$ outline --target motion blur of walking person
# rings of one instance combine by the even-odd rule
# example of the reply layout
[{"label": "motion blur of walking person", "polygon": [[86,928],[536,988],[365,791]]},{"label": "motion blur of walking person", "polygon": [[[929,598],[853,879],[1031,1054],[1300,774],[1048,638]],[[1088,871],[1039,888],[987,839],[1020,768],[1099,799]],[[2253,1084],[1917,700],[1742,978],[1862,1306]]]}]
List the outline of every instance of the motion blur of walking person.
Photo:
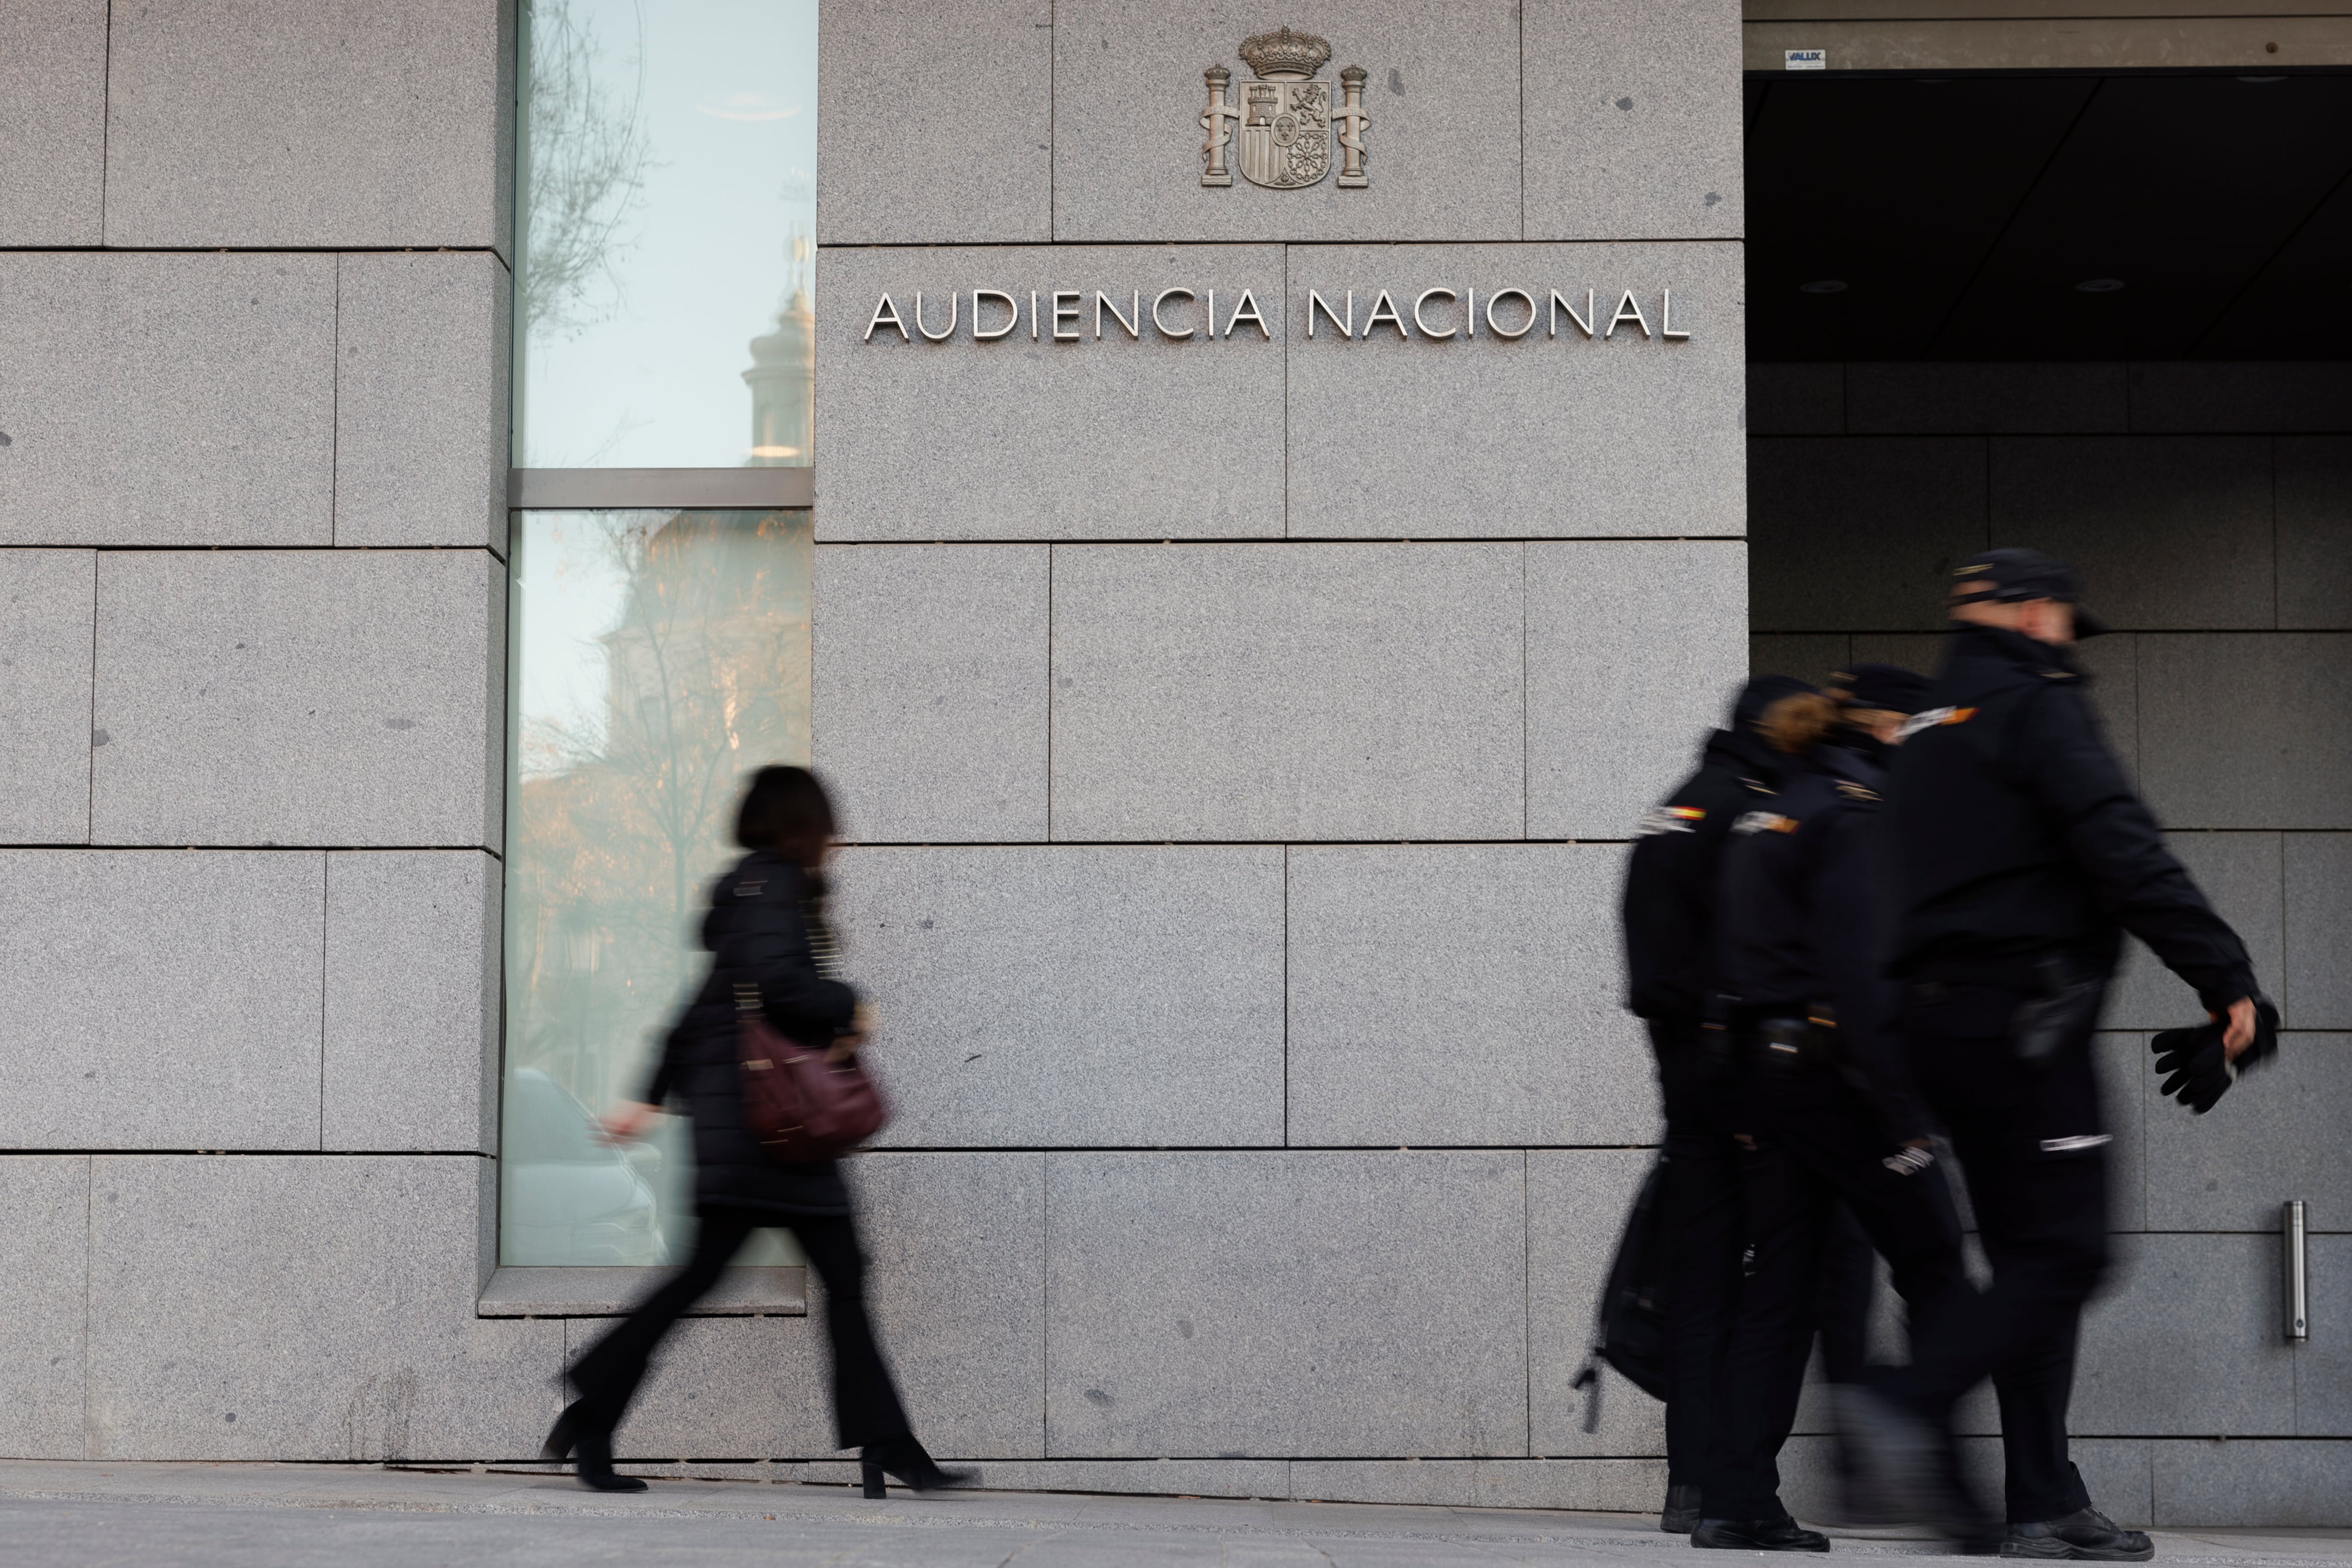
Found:
[{"label": "motion blur of walking person", "polygon": [[1741,1282],[1741,1260],[1748,1238],[1739,1170],[1743,1152],[1732,1135],[1722,1051],[1709,1049],[1704,1026],[1717,962],[1716,915],[1720,862],[1735,819],[1769,791],[1784,759],[1759,737],[1755,727],[1774,699],[1813,689],[1790,676],[1752,678],[1737,696],[1727,727],[1707,735],[1697,769],[1643,820],[1622,898],[1631,1010],[1645,1020],[1655,1055],[1665,1121],[1661,1197],[1668,1250],[1666,1286],[1668,1487],[1660,1528],[1686,1535],[1701,1521],[1701,1484],[1717,1402],[1716,1383]]},{"label": "motion blur of walking person", "polygon": [[1889,824],[1902,893],[1892,972],[1902,983],[1899,1022],[1916,1079],[1962,1165],[1993,1282],[1974,1310],[1916,1325],[1910,1365],[1872,1369],[1868,1384],[1841,1406],[1884,1511],[1951,1525],[1971,1511],[1956,1489],[1949,1412],[1964,1392],[1990,1375],[1999,1396],[2006,1467],[2004,1556],[2138,1562],[2153,1554],[2147,1534],[2119,1528],[2095,1508],[2068,1453],[2066,1427],[2080,1312],[2107,1266],[2106,1133],[2091,1041],[2126,930],[2197,991],[2211,1022],[2157,1037],[2166,1090],[2201,1113],[2229,1088],[2236,1072],[2276,1050],[2276,1011],[2260,997],[2245,948],[2173,858],[2101,734],[2070,648],[2104,628],[2078,606],[2083,584],[2072,567],[2030,549],[1993,549],[1959,563],[1951,590],[1952,629],[1943,666],[1893,770]]},{"label": "motion blur of walking person", "polygon": [[1790,1431],[1822,1306],[1824,1265],[1843,1203],[1888,1266],[1915,1327],[1964,1312],[1975,1296],[1963,1268],[1957,1213],[1931,1150],[1931,1122],[1914,1088],[1895,1032],[1895,992],[1885,977],[1890,890],[1878,835],[1885,777],[1857,748],[1871,738],[1848,716],[1913,708],[1924,680],[1889,665],[1845,673],[1844,702],[1810,691],[1776,699],[1757,727],[1785,760],[1773,792],[1735,821],[1724,860],[1717,916],[1719,1005],[1744,1079],[1734,1123],[1753,1147],[1744,1164],[1753,1256],[1725,1365],[1696,1548],[1826,1552],[1828,1538],[1795,1524],[1780,1500],[1777,1456]]},{"label": "motion blur of walking person", "polygon": [[708,977],[670,1032],[642,1094],[607,1113],[604,1128],[614,1140],[638,1137],[674,1095],[692,1120],[698,1228],[690,1260],[573,1364],[567,1375],[577,1398],[562,1413],[543,1448],[545,1459],[576,1456],[580,1483],[602,1491],[643,1490],[645,1482],[614,1472],[612,1440],[656,1347],[676,1321],[709,1291],[756,1228],[780,1225],[792,1230],[824,1287],[837,1446],[860,1448],[866,1496],[882,1496],[885,1473],[920,1491],[951,1486],[970,1477],[938,1468],[914,1436],[875,1335],[863,1292],[865,1267],[847,1186],[836,1160],[782,1164],[760,1145],[748,1121],[739,1051],[739,1007],[752,1002],[777,1035],[845,1061],[866,1040],[871,1022],[854,988],[836,977],[836,950],[824,917],[826,862],[836,818],[821,781],[803,768],[773,765],[754,774],[739,809],[735,838],[747,853],[714,884],[701,937],[712,958]]}]

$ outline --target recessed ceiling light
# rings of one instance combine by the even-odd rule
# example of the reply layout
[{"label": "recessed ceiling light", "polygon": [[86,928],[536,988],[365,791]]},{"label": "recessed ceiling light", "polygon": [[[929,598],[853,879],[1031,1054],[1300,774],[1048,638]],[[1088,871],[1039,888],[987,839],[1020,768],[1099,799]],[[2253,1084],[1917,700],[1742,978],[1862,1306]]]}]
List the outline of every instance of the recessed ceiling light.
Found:
[{"label": "recessed ceiling light", "polygon": [[2077,291],[2095,294],[2108,293],[2122,290],[2126,286],[2124,280],[2112,277],[2095,277],[2078,282],[2074,287]]},{"label": "recessed ceiling light", "polygon": [[1843,280],[1831,278],[1810,281],[1800,286],[1801,292],[1815,295],[1832,295],[1845,292],[1849,285]]}]

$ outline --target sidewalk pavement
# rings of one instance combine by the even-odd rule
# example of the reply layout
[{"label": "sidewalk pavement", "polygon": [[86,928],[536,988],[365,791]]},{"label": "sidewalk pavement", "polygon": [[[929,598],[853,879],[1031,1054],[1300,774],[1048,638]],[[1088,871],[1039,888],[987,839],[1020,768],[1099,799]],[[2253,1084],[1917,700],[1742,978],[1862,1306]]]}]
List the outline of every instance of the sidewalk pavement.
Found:
[{"label": "sidewalk pavement", "polygon": [[[1444,1568],[1688,1562],[1686,1542],[1658,1532],[1654,1517],[1543,1511],[979,1491],[865,1501],[853,1488],[659,1479],[642,1495],[597,1495],[538,1469],[466,1471],[342,1465],[0,1461],[0,1568],[131,1564],[140,1568],[406,1568],[425,1564],[490,1568],[759,1564],[762,1568]],[[2156,1531],[2158,1562],[2227,1568],[2352,1566],[2352,1530]],[[1933,1552],[1930,1543],[1880,1534],[1840,1536],[1833,1555],[1883,1561]]]}]

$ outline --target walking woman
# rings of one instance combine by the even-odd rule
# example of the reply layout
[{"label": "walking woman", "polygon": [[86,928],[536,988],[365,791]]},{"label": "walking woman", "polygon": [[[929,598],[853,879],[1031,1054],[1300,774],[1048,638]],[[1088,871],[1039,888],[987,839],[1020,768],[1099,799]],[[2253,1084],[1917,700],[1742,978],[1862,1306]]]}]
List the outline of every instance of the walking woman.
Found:
[{"label": "walking woman", "polygon": [[916,1439],[876,1340],[864,1296],[865,1262],[838,1163],[780,1164],[761,1148],[747,1126],[738,1058],[738,998],[755,995],[770,1026],[789,1040],[845,1060],[864,1040],[868,1018],[853,988],[835,977],[836,950],[823,915],[826,888],[823,871],[836,824],[824,785],[805,768],[773,765],[756,772],[740,806],[735,839],[749,852],[715,883],[701,940],[712,956],[709,977],[671,1031],[639,1102],[620,1103],[604,1120],[614,1139],[638,1137],[672,1095],[682,1100],[693,1123],[698,1230],[688,1263],[573,1364],[568,1377],[576,1396],[551,1430],[541,1457],[553,1462],[575,1455],[580,1483],[602,1491],[644,1490],[645,1481],[614,1474],[611,1442],[657,1345],[677,1320],[713,1286],[756,1227],[782,1225],[792,1230],[824,1288],[837,1446],[859,1448],[866,1496],[883,1496],[885,1473],[919,1491],[949,1487],[971,1477],[938,1467]]}]

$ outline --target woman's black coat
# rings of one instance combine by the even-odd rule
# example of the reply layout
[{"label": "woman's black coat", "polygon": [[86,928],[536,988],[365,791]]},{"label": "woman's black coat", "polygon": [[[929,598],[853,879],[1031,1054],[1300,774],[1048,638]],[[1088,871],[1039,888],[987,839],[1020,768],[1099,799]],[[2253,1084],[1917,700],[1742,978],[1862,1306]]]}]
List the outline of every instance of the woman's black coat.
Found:
[{"label": "woman's black coat", "polygon": [[718,1205],[786,1214],[836,1215],[849,1212],[848,1197],[835,1161],[789,1166],[775,1161],[756,1143],[746,1127],[738,1066],[737,987],[756,984],[767,1020],[784,1037],[805,1045],[825,1048],[850,1024],[858,998],[849,985],[819,975],[813,957],[807,876],[796,864],[768,851],[749,853],[716,883],[701,940],[713,956],[710,973],[673,1029],[641,1099],[658,1106],[674,1095],[682,1100],[693,1124],[697,1208]]}]

